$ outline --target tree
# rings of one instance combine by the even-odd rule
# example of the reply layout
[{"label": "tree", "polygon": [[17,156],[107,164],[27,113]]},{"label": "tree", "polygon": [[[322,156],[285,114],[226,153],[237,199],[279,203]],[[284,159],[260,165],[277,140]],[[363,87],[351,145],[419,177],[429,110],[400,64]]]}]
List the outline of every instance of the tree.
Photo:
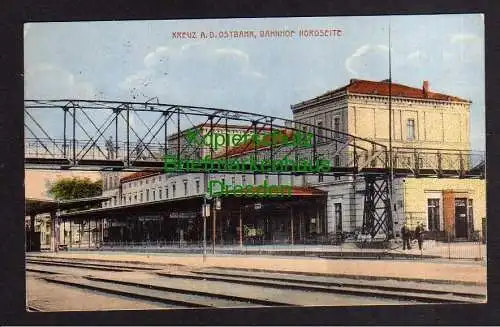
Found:
[{"label": "tree", "polygon": [[72,177],[74,178],[61,178],[54,182],[49,185],[48,194],[52,197],[57,200],[68,200],[92,197],[102,195],[102,181],[100,180],[93,182],[88,178]]}]

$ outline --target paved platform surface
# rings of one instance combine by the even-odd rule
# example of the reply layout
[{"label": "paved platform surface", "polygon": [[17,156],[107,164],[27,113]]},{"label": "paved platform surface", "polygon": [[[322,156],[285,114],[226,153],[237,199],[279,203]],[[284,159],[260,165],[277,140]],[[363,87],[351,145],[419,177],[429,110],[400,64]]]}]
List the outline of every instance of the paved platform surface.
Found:
[{"label": "paved platform surface", "polygon": [[310,274],[319,274],[368,278],[385,278],[421,281],[429,281],[456,283],[473,283],[486,285],[486,267],[485,262],[472,262],[462,263],[442,261],[438,262],[429,260],[359,260],[355,259],[345,260],[341,259],[331,260],[318,258],[240,255],[207,255],[205,262],[202,255],[186,254],[144,253],[133,253],[109,251],[70,252],[48,253],[28,253],[27,257],[52,257],[64,259],[79,259],[136,263],[159,265],[183,265],[198,268],[211,267],[265,270],[279,272],[290,272]]}]

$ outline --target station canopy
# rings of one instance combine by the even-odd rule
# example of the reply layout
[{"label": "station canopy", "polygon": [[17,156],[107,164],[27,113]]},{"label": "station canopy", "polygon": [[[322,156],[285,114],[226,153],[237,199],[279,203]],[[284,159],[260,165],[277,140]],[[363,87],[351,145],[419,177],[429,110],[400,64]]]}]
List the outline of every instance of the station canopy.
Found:
[{"label": "station canopy", "polygon": [[89,205],[101,203],[110,199],[110,197],[104,196],[99,196],[97,197],[85,198],[69,200],[54,200],[48,199],[26,198],[25,201],[25,215],[28,216],[46,213],[55,212],[59,210],[78,209],[82,208]]}]

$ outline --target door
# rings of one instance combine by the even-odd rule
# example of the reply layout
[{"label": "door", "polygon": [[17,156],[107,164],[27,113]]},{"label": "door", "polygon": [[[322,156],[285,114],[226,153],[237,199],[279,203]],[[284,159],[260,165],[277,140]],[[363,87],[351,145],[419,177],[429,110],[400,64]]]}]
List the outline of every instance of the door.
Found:
[{"label": "door", "polygon": [[428,230],[431,231],[436,231],[436,232],[440,230],[440,199],[438,198],[429,198],[428,201]]},{"label": "door", "polygon": [[459,238],[467,238],[468,236],[467,215],[467,199],[463,198],[456,198],[455,201],[455,227],[456,237]]},{"label": "door", "polygon": [[336,231],[337,233],[342,232],[342,207],[341,203],[335,203],[334,205],[335,223],[336,227]]}]

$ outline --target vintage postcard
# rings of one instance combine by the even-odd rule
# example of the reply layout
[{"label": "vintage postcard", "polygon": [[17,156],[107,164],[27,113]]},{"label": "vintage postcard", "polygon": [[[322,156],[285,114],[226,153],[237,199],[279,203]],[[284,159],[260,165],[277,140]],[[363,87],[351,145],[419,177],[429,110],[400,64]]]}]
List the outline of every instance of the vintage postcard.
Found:
[{"label": "vintage postcard", "polygon": [[484,17],[480,14],[453,15],[278,18],[30,23],[24,24],[26,240],[26,295],[28,311],[160,310],[278,306],[359,306],[486,303],[486,234]]}]

